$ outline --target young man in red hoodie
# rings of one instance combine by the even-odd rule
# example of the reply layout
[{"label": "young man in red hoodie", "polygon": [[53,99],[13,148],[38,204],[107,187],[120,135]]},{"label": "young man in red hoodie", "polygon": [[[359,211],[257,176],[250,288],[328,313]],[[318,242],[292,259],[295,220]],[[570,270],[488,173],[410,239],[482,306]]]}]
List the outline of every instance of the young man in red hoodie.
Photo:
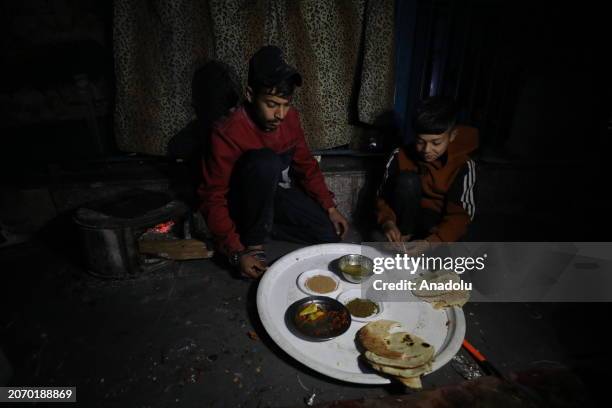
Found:
[{"label": "young man in red hoodie", "polygon": [[284,62],[280,48],[267,46],[257,51],[250,60],[245,104],[231,112],[226,118],[216,124],[211,139],[210,153],[203,163],[203,182],[199,190],[202,202],[201,210],[221,252],[228,256],[229,262],[245,277],[258,278],[267,268],[263,245],[271,235],[280,239],[309,244],[338,242],[348,230],[348,222],[335,206],[333,195],[328,189],[318,165],[308,149],[296,109],[291,106],[292,96],[296,86],[301,86],[302,78],[294,68]]},{"label": "young man in red hoodie", "polygon": [[459,240],[466,232],[476,210],[474,201],[476,177],[475,162],[468,155],[479,146],[477,129],[456,124],[457,111],[453,101],[440,97],[431,97],[421,102],[414,113],[413,127],[417,136],[414,144],[396,149],[388,160],[383,181],[377,199],[377,222],[384,235],[384,239],[393,242],[413,241],[412,252],[417,253],[428,250],[434,242],[453,242]]}]

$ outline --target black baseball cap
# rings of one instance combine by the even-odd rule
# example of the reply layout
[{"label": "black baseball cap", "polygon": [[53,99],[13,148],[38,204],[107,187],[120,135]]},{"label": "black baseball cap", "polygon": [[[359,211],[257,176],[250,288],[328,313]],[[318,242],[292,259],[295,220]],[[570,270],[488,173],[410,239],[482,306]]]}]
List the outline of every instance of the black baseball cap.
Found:
[{"label": "black baseball cap", "polygon": [[264,86],[274,86],[283,80],[293,78],[295,85],[302,86],[302,78],[295,68],[289,65],[284,61],[281,49],[275,46],[264,46],[257,51],[252,57],[249,62],[248,81],[249,85],[256,84],[260,84]]}]

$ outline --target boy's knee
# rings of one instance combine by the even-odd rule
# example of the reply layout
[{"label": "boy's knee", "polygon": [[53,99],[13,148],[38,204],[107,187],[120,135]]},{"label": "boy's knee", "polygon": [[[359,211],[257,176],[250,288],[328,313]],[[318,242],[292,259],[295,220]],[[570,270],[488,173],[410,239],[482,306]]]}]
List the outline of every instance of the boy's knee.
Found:
[{"label": "boy's knee", "polygon": [[319,231],[317,231],[317,241],[320,243],[337,243],[341,241],[341,237],[338,234],[337,235],[333,226],[329,228],[323,229]]},{"label": "boy's knee", "polygon": [[277,154],[270,149],[266,148],[246,151],[241,158],[246,170],[253,176],[268,176],[273,177],[278,175],[281,170],[281,161]]},{"label": "boy's knee", "polygon": [[396,183],[396,191],[400,191],[406,193],[420,194],[421,190],[421,182],[420,177],[417,173],[411,172],[402,172],[397,176]]},{"label": "boy's knee", "polygon": [[341,241],[341,237],[336,233],[334,225],[329,220],[325,219],[319,223],[315,223],[311,224],[311,228],[314,240],[314,243],[337,243]]}]

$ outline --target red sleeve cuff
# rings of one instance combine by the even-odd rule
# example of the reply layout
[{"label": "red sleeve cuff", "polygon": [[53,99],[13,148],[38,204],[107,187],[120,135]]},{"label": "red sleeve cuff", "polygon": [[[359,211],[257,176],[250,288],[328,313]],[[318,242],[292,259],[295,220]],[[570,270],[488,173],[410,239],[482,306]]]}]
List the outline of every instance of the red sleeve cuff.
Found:
[{"label": "red sleeve cuff", "polygon": [[324,209],[327,210],[328,210],[333,207],[336,207],[336,204],[333,198],[330,197],[330,198],[322,200],[321,204]]}]

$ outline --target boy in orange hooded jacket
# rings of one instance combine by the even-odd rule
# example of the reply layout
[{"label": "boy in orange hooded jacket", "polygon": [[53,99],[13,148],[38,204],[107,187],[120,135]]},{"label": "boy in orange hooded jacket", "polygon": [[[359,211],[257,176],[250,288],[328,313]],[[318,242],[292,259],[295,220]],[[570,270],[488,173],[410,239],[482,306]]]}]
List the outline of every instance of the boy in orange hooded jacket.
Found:
[{"label": "boy in orange hooded jacket", "polygon": [[456,125],[457,111],[453,102],[441,97],[431,97],[421,102],[414,113],[413,126],[417,137],[414,144],[396,149],[387,162],[383,181],[378,192],[376,207],[377,222],[387,240],[391,242],[413,241],[419,251],[426,250],[435,242],[451,242],[459,240],[466,232],[476,210],[474,198],[475,194],[476,174],[475,162],[468,155],[478,147],[478,133],[476,128]]}]

